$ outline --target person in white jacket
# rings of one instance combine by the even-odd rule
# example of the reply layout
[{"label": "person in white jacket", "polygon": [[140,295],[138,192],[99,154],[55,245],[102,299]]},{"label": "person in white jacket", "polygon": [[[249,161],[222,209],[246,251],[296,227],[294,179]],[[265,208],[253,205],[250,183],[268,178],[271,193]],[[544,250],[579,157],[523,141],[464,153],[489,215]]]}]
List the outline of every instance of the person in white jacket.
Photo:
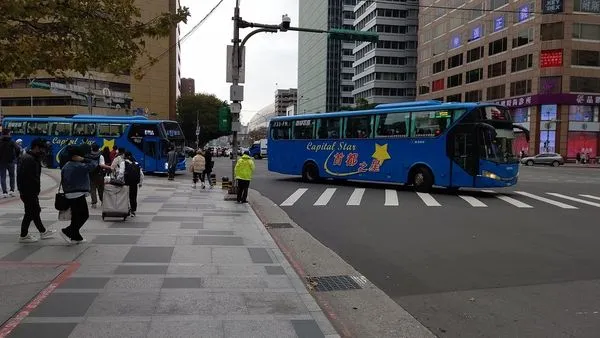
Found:
[{"label": "person in white jacket", "polygon": [[122,182],[124,181],[125,169],[125,149],[123,148],[119,148],[118,150],[118,154],[113,160],[111,164],[111,167],[113,171],[115,179]]},{"label": "person in white jacket", "polygon": [[[195,156],[193,157],[192,162],[190,166],[190,170],[193,174],[193,188],[195,189],[199,178],[202,178],[202,174],[205,168],[205,158],[203,155],[202,150],[198,149]],[[206,188],[205,187],[205,184],[203,178],[202,180],[202,189]]]}]

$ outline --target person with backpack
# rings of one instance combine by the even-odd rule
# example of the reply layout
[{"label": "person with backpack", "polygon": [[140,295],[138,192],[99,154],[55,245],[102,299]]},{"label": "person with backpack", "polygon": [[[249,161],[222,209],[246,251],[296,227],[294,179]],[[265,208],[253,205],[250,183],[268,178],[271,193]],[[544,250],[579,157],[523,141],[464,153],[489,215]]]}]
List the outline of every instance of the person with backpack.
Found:
[{"label": "person with backpack", "polygon": [[[19,154],[19,148],[13,140],[11,139],[9,130],[4,130],[3,135],[0,139],[0,185],[2,189],[2,198],[7,198],[15,195],[15,162]],[[6,177],[7,170],[8,172],[10,187],[10,191],[7,190]]]},{"label": "person with backpack", "polygon": [[91,204],[92,208],[97,208],[98,197],[102,203],[103,199],[104,185],[104,174],[105,170],[111,170],[110,166],[106,165],[105,159],[101,152],[100,153],[99,147],[96,143],[91,146],[91,152],[85,157],[98,163],[98,165],[90,174],[90,182]]},{"label": "person with backpack", "polygon": [[127,150],[124,154],[125,171],[124,178],[125,183],[129,188],[130,216],[133,217],[136,217],[138,188],[142,187],[144,176],[142,171],[138,164],[133,157],[132,153]]}]

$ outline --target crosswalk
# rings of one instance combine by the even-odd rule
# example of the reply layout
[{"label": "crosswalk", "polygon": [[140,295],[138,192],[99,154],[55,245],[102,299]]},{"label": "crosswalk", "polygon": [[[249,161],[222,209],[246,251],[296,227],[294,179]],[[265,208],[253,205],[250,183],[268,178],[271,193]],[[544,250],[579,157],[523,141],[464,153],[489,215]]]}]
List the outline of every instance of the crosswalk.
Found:
[{"label": "crosswalk", "polygon": [[[522,209],[532,209],[536,203],[546,204],[561,209],[578,209],[583,206],[588,206],[600,208],[600,195],[580,194],[574,196],[556,192],[534,193],[523,191],[515,191],[502,193],[492,190],[474,190],[454,195],[443,194],[445,199],[458,197],[458,200],[464,202],[464,206],[476,208],[486,208],[496,200],[502,201],[506,205]],[[348,198],[348,189],[328,188],[317,188],[318,197],[314,194],[307,194],[309,188],[298,188],[279,205],[285,207],[291,207],[300,203],[308,203],[316,207],[325,207],[332,204],[331,202],[337,194],[342,195],[345,202],[346,207],[360,206],[365,204],[367,189],[363,188],[354,188]],[[399,207],[413,199],[421,202],[424,207],[443,207],[448,204],[441,203],[440,198],[434,194],[408,191],[399,191],[392,189],[383,189],[383,207]],[[372,189],[377,194],[381,195],[382,189]]]}]

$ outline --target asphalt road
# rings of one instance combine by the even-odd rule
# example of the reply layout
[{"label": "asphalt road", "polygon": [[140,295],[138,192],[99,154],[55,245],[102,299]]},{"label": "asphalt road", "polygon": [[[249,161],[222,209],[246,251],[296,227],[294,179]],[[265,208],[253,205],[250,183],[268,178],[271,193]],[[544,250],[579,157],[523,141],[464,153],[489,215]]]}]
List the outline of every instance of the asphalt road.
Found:
[{"label": "asphalt road", "polygon": [[[522,167],[519,185],[508,189],[482,192],[469,190],[452,193],[440,190],[420,195],[404,187],[349,182],[339,183],[306,184],[295,178],[267,172],[265,160],[258,160],[256,174],[251,186],[283,208],[293,220],[322,243],[333,250],[436,334],[442,337],[597,337],[600,324],[600,169]],[[230,160],[217,159],[216,172],[218,177],[229,176]]]}]

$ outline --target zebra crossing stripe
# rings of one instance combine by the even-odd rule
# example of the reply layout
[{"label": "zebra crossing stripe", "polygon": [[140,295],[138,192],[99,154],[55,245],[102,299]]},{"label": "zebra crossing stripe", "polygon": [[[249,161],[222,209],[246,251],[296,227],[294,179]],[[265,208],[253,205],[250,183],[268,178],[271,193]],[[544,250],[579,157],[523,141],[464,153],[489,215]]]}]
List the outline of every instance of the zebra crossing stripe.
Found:
[{"label": "zebra crossing stripe", "polygon": [[585,197],[591,199],[600,200],[600,197],[594,196],[593,195],[579,194],[579,196]]},{"label": "zebra crossing stripe", "polygon": [[591,202],[586,200],[584,200],[577,198],[564,195],[557,193],[546,193],[548,194],[557,197],[573,201],[585,204],[596,207],[600,207],[600,203]]},{"label": "zebra crossing stripe", "polygon": [[421,199],[427,206],[441,206],[441,204],[434,198],[429,194],[427,193],[423,193],[417,192],[417,194]]},{"label": "zebra crossing stripe", "polygon": [[299,188],[282,203],[281,202],[280,206],[293,206],[301,197],[308,189],[306,188]]},{"label": "zebra crossing stripe", "polygon": [[399,205],[398,198],[396,190],[388,189],[386,189],[385,192],[385,206],[397,206]]},{"label": "zebra crossing stripe", "polygon": [[351,206],[356,206],[360,205],[362,198],[364,194],[365,190],[364,188],[355,188],[348,201],[346,205]]},{"label": "zebra crossing stripe", "polygon": [[539,196],[525,192],[521,191],[515,191],[515,193],[534,199],[543,202],[559,207],[565,209],[578,209],[577,207],[564,203],[557,201],[552,200],[541,196]]},{"label": "zebra crossing stripe", "polygon": [[476,198],[471,196],[462,195],[458,195],[460,198],[464,200],[472,206],[475,207],[486,207],[488,206]]},{"label": "zebra crossing stripe", "polygon": [[318,199],[314,204],[314,206],[323,206],[327,205],[337,189],[335,188],[327,188],[321,195]]},{"label": "zebra crossing stripe", "polygon": [[534,207],[530,205],[520,201],[508,196],[502,195],[497,194],[495,191],[491,190],[482,190],[482,192],[493,194],[497,198],[514,206],[518,208],[532,208]]}]

